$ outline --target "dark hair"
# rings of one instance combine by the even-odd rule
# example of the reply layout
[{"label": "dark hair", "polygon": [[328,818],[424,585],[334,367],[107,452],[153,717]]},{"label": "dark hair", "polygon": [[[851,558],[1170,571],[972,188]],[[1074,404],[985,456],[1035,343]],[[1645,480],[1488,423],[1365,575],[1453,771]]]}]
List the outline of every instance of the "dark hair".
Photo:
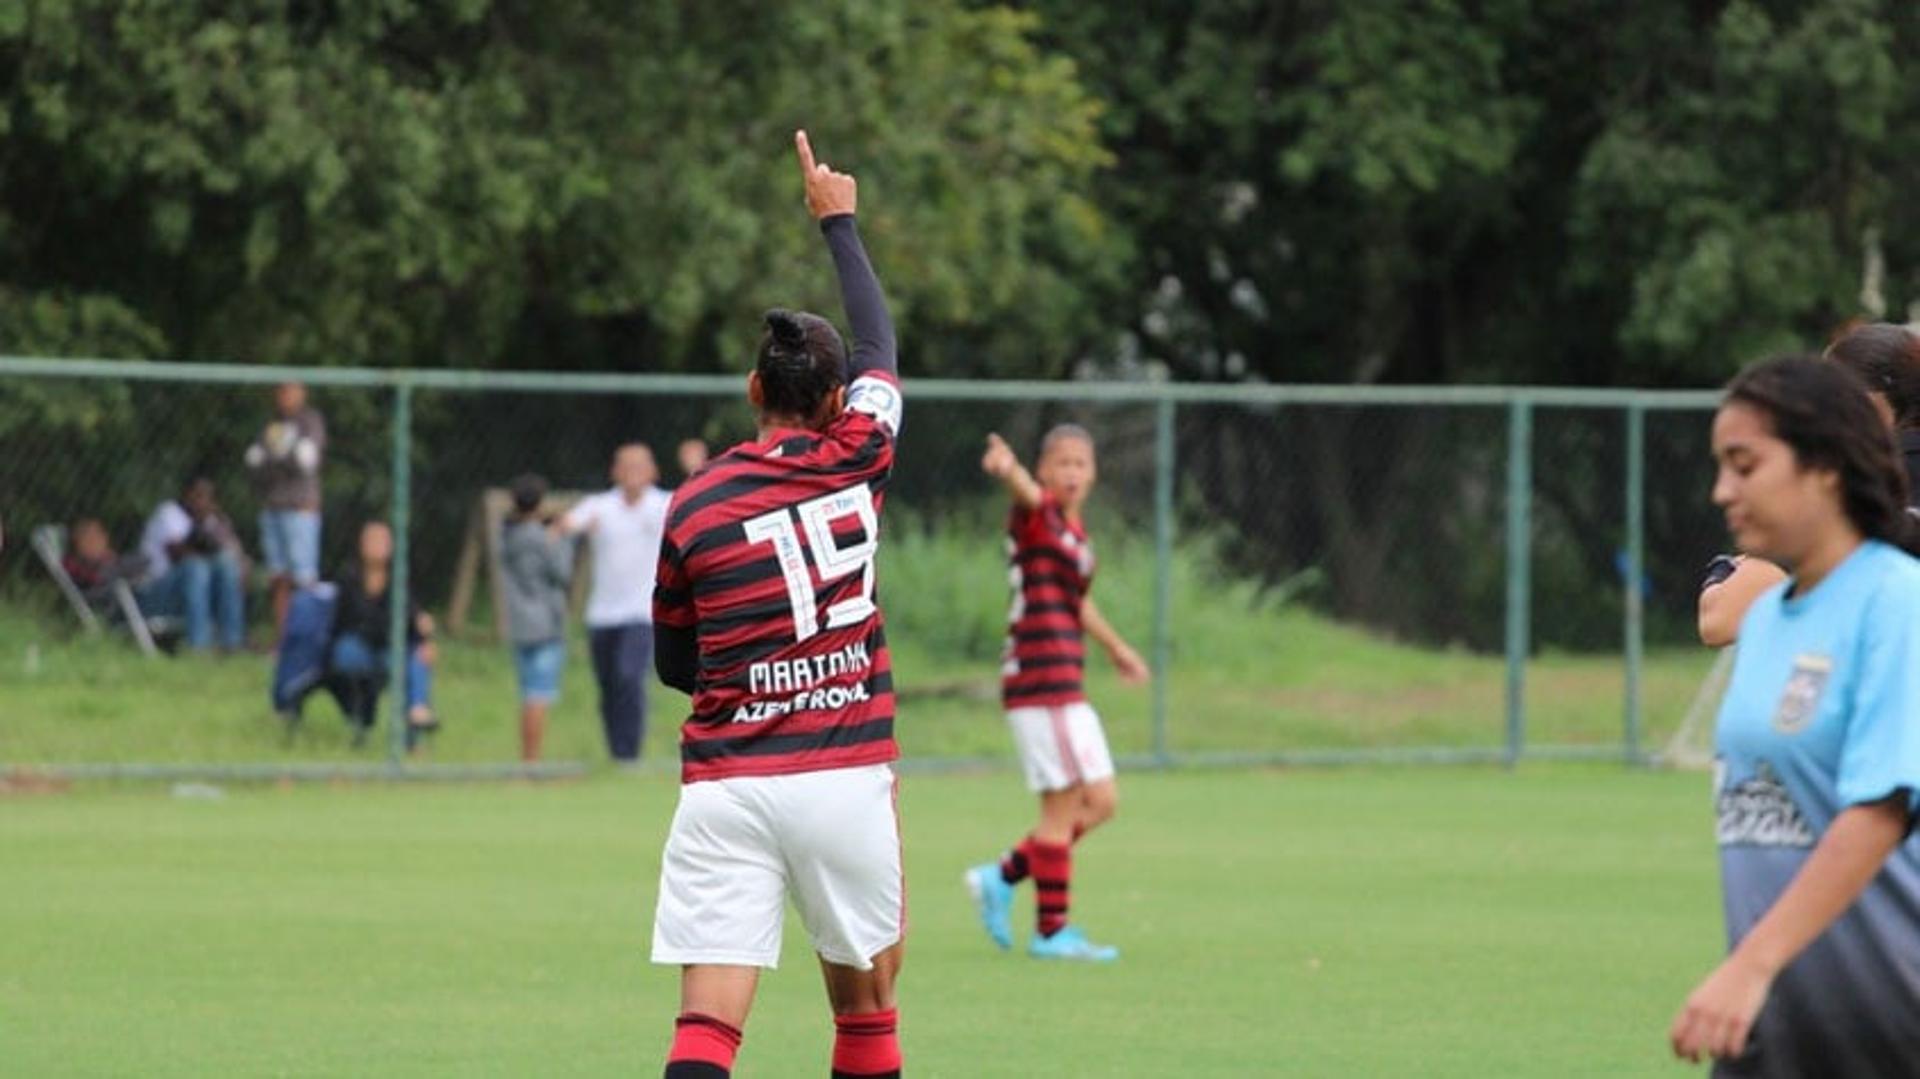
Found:
[{"label": "dark hair", "polygon": [[1055,425],[1044,434],[1041,441],[1040,455],[1045,456],[1053,446],[1062,441],[1071,440],[1083,441],[1091,451],[1096,444],[1091,432],[1085,427],[1075,423],[1064,422]]},{"label": "dark hair", "polygon": [[516,511],[522,515],[529,515],[537,512],[548,492],[548,482],[541,476],[530,472],[514,478],[510,487],[512,500]]},{"label": "dark hair", "polygon": [[1920,427],[1920,335],[1902,325],[1880,322],[1854,325],[1829,344],[1824,356],[1852,372],[1871,390],[1885,395],[1894,414],[1896,426],[1903,429]]},{"label": "dark hair", "polygon": [[1774,435],[1791,446],[1802,468],[1832,469],[1840,479],[1842,509],[1861,535],[1910,548],[1915,540],[1912,519],[1907,512],[1908,483],[1893,441],[1865,393],[1866,388],[1848,368],[1806,356],[1785,356],[1758,363],[1745,369],[1728,384],[1724,404],[1742,403],[1765,414]]},{"label": "dark hair", "polygon": [[844,385],[847,354],[841,335],[828,320],[810,313],[773,309],[765,314],[766,331],[757,350],[756,369],[761,385],[763,411],[770,415],[791,417],[810,422],[822,420],[821,413],[832,391]]}]

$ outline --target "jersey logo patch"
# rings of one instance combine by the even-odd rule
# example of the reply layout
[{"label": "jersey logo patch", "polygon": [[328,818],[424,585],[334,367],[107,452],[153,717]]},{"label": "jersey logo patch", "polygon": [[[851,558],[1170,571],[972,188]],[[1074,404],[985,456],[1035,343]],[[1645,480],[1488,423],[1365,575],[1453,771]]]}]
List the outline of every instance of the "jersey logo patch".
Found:
[{"label": "jersey logo patch", "polygon": [[1781,697],[1772,724],[1774,730],[1780,734],[1793,735],[1804,731],[1812,722],[1817,714],[1820,698],[1831,677],[1833,665],[1830,657],[1814,654],[1803,654],[1795,658],[1794,666]]},{"label": "jersey logo patch", "polygon": [[1811,848],[1816,840],[1813,829],[1802,814],[1790,793],[1765,761],[1758,764],[1752,777],[1729,786],[1722,771],[1717,796],[1717,842],[1725,847],[1735,845],[1768,847]]}]

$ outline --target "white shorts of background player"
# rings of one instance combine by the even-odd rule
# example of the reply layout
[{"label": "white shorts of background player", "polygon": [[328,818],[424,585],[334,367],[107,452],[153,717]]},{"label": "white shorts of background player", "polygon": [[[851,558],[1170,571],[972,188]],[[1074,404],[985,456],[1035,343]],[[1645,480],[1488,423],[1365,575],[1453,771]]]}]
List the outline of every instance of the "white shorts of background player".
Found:
[{"label": "white shorts of background player", "polygon": [[663,855],[651,957],[658,964],[718,964],[775,968],[780,954],[785,905],[790,896],[818,954],[831,963],[868,971],[873,957],[903,939],[905,930],[904,886],[894,772],[883,764],[789,775],[708,780],[683,786]]},{"label": "white shorts of background player", "polygon": [[1035,792],[1060,791],[1082,783],[1091,783],[1113,778],[1114,767],[1101,720],[1090,704],[1080,702],[1056,707],[1023,707],[1011,709],[1006,713],[1029,789]]}]

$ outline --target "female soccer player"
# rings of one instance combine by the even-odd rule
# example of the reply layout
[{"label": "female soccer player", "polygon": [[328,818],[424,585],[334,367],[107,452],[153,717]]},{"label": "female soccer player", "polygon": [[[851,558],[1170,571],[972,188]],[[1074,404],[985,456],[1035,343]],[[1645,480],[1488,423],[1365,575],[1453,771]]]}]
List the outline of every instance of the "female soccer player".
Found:
[{"label": "female soccer player", "polygon": [[1083,631],[1104,646],[1124,681],[1139,683],[1150,677],[1146,664],[1102,616],[1088,593],[1094,568],[1093,550],[1082,520],[1082,510],[1097,475],[1092,435],[1076,425],[1061,425],[1043,438],[1036,476],[1023,467],[1003,438],[990,434],[982,467],[1006,487],[1014,502],[1008,529],[1014,601],[1003,669],[1003,701],[1029,787],[1039,795],[1039,821],[1034,831],[999,861],[969,869],[965,879],[990,938],[1003,950],[1011,947],[1010,905],[1015,886],[1031,875],[1036,889],[1037,926],[1027,951],[1032,957],[1111,962],[1118,949],[1093,943],[1068,921],[1072,845],[1113,816],[1117,805],[1114,770],[1102,726],[1083,691]]},{"label": "female soccer player", "polygon": [[1790,576],[1751,606],[1741,627],[1739,655],[1716,729],[1717,830],[1730,954],[1690,995],[1669,1029],[1673,1052],[1692,1061],[1711,1055],[1723,1076],[1910,1076],[1920,1056],[1920,847],[1908,839],[1920,800],[1920,564],[1896,547],[1909,534],[1905,474],[1857,378],[1811,358],[1788,358],[1754,366],[1733,380],[1712,427],[1718,470],[1713,494],[1741,550],[1789,568]]},{"label": "female soccer player", "polygon": [[792,897],[820,958],[836,1029],[833,1076],[899,1076],[894,986],[903,955],[904,891],[895,795],[892,680],[881,616],[874,600],[878,518],[901,417],[894,332],[882,294],[855,228],[856,180],[815,161],[804,131],[795,136],[807,201],[832,255],[855,342],[850,358],[833,324],[815,314],[770,310],[747,390],[758,416],[759,438],[730,449],[677,489],[668,512],[654,600],[658,672],[664,682],[694,697],[682,739],[683,789],[664,852],[651,958],[682,967],[682,1004],[665,1074],[670,1079],[704,1079],[729,1075],[761,970],[777,965],[785,902]]},{"label": "female soccer player", "polygon": [[[1888,323],[1858,325],[1834,340],[1822,357],[1853,373],[1863,384],[1881,422],[1899,440],[1909,481],[1909,505],[1920,499],[1920,337],[1907,327]],[[1734,644],[1741,618],[1755,599],[1784,578],[1784,571],[1766,560],[1743,557],[1717,559],[1698,602],[1698,632],[1703,643],[1713,648]]]}]

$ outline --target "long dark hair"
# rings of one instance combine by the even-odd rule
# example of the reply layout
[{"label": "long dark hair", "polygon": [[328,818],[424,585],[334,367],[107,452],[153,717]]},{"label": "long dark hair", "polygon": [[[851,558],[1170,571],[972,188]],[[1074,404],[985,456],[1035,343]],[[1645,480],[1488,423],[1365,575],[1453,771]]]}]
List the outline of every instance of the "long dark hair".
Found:
[{"label": "long dark hair", "polygon": [[1903,429],[1920,428],[1920,335],[1902,325],[1879,322],[1855,325],[1834,340],[1827,348],[1824,356],[1855,373],[1869,389],[1884,395],[1892,409],[1897,427]]},{"label": "long dark hair", "polygon": [[826,418],[821,413],[833,391],[844,384],[847,359],[845,344],[831,322],[812,313],[773,309],[764,314],[766,329],[757,352],[756,367],[761,386],[763,411],[768,415],[791,417],[814,425]]},{"label": "long dark hair", "polygon": [[1914,550],[1917,530],[1907,511],[1908,483],[1893,441],[1866,394],[1867,387],[1845,367],[1808,356],[1787,356],[1763,361],[1745,369],[1728,384],[1724,404],[1746,404],[1766,416],[1774,435],[1791,446],[1801,467],[1831,469],[1839,476],[1842,509],[1861,535]]}]

